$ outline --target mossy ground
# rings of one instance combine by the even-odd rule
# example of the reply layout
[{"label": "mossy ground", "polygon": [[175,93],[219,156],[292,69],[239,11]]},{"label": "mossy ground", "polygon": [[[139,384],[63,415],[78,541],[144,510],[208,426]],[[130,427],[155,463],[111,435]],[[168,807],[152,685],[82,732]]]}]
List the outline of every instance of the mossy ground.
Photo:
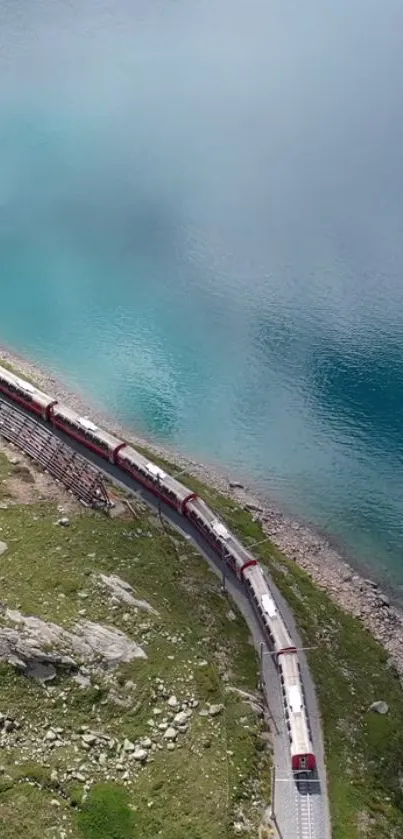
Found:
[{"label": "mossy ground", "polygon": [[[126,684],[133,685],[133,701],[124,707],[108,700],[111,689],[110,674],[101,675],[84,691],[66,675],[47,687],[21,676],[9,664],[0,664],[0,712],[14,716],[22,725],[17,732],[4,736],[0,750],[0,834],[2,838],[47,839],[102,839],[104,834],[94,832],[108,801],[121,813],[116,822],[116,838],[215,839],[234,836],[233,826],[241,810],[249,827],[242,835],[247,839],[255,838],[270,785],[270,760],[260,737],[261,723],[248,705],[226,689],[229,684],[255,692],[257,683],[257,659],[242,618],[228,614],[231,605],[220,589],[220,582],[185,539],[162,527],[155,516],[137,507],[137,519],[109,518],[100,513],[69,509],[70,527],[57,525],[61,512],[55,504],[45,501],[23,505],[12,500],[7,482],[15,478],[16,465],[25,468],[25,460],[13,465],[0,453],[0,485],[4,499],[0,514],[0,538],[9,547],[0,557],[1,600],[4,606],[72,629],[80,618],[114,626],[124,632],[147,652],[147,660],[136,659],[119,667],[114,676],[114,692],[127,698]],[[83,810],[83,783],[72,778],[68,783],[53,779],[55,770],[61,778],[66,767],[77,761],[77,747],[69,736],[85,724],[121,741],[126,737],[132,741],[150,734],[147,722],[156,705],[156,679],[161,679],[170,692],[180,697],[191,691],[203,708],[206,702],[223,702],[225,711],[213,720],[194,711],[189,731],[180,736],[181,746],[172,751],[162,750],[132,778],[120,783],[92,765],[82,771],[93,784]],[[155,615],[114,602],[98,581],[99,573],[116,574],[132,585],[138,598],[146,600],[159,613]],[[60,727],[69,734],[66,745],[47,753],[44,760],[35,749],[49,727]],[[84,765],[88,757],[84,752],[78,758]],[[3,613],[0,624],[9,625]]]}]

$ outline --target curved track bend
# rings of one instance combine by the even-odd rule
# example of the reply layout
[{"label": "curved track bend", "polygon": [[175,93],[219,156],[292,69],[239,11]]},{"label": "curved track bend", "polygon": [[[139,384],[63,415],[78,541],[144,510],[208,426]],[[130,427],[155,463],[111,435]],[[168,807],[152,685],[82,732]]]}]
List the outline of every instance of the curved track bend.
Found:
[{"label": "curved track bend", "polygon": [[[273,725],[275,781],[274,786],[274,813],[279,839],[331,839],[331,830],[327,791],[323,743],[316,694],[304,653],[299,652],[301,669],[312,732],[312,740],[317,760],[318,772],[313,780],[304,779],[297,786],[291,773],[288,733],[285,724],[280,681],[265,636],[247,597],[234,575],[229,576],[226,568],[200,533],[193,529],[189,521],[148,491],[130,476],[93,453],[58,430],[52,429],[55,435],[117,484],[141,498],[147,505],[160,512],[163,517],[188,540],[192,542],[215,571],[226,578],[226,589],[242,614],[250,630],[256,649],[260,652],[262,685]],[[268,574],[268,583],[289,630],[298,648],[302,646],[291,611]],[[49,431],[49,424],[42,422],[45,428]],[[2,396],[3,401],[10,401]]]}]

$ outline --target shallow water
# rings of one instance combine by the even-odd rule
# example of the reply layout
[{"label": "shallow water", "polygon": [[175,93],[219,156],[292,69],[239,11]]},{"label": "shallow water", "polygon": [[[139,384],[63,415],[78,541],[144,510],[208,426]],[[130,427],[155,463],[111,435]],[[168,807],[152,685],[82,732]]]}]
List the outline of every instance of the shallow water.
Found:
[{"label": "shallow water", "polygon": [[0,6],[0,178],[1,340],[51,367],[95,396],[126,423],[180,450],[226,465],[338,539],[361,560],[403,584],[403,190],[402,143],[403,5],[395,0],[342,0],[336,4],[310,0],[302,6],[294,2],[153,0],[35,0],[1,1]]}]

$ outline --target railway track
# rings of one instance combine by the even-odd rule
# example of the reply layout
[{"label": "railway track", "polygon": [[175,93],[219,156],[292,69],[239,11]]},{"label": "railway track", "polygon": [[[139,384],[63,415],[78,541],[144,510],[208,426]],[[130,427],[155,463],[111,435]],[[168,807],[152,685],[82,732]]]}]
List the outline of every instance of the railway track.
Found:
[{"label": "railway track", "polygon": [[299,827],[298,839],[321,839],[317,837],[314,832],[314,821],[312,809],[312,797],[310,789],[310,784],[308,778],[301,778],[297,785],[296,794],[297,801],[296,801],[298,816],[298,829]]}]

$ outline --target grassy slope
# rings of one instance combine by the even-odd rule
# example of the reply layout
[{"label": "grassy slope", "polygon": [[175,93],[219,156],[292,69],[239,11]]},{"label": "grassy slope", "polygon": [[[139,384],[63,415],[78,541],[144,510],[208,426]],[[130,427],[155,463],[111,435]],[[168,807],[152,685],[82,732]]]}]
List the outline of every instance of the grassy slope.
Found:
[{"label": "grassy slope", "polygon": [[[293,610],[303,639],[307,646],[319,646],[317,650],[308,653],[311,670],[317,690],[324,730],[331,811],[334,839],[397,839],[403,836],[403,691],[395,669],[388,665],[388,655],[358,620],[345,613],[329,599],[326,593],[317,588],[307,574],[268,542],[255,549]],[[237,504],[191,476],[184,475],[179,479],[200,493],[225,519],[246,544],[265,537],[260,524],[254,521],[250,513],[240,508]],[[367,712],[369,705],[380,698],[388,703],[391,712],[385,716]],[[175,471],[164,459],[152,457],[161,464]]]},{"label": "grassy slope", "polygon": [[[403,693],[395,672],[388,666],[386,653],[360,623],[333,604],[327,595],[316,587],[305,573],[288,560],[271,544],[258,547],[261,560],[267,564],[276,582],[293,609],[303,638],[308,646],[319,645],[320,654],[314,651],[309,654],[311,668],[316,684],[323,722],[327,757],[327,766],[334,839],[376,839],[403,836]],[[236,504],[190,476],[182,475],[180,480],[197,490],[223,516],[245,541],[262,538],[261,528],[246,511],[240,509]],[[382,698],[389,703],[390,713],[385,717],[367,713],[370,702]],[[175,467],[144,449],[155,461],[175,472]]]},{"label": "grassy slope", "polygon": [[[26,506],[14,505],[0,511],[0,537],[9,547],[0,558],[1,599],[8,607],[39,616],[70,629],[85,608],[85,618],[120,627],[147,650],[148,661],[137,660],[119,667],[118,678],[123,694],[126,681],[135,682],[134,703],[127,709],[105,701],[108,695],[107,681],[83,691],[68,678],[61,678],[54,691],[18,676],[10,665],[0,664],[0,712],[13,714],[21,723],[21,731],[5,740],[9,745],[0,751],[0,832],[3,839],[14,839],[22,833],[28,839],[59,837],[62,824],[68,837],[91,837],[91,809],[81,821],[71,804],[82,799],[80,784],[59,784],[51,781],[52,768],[60,773],[76,759],[71,746],[53,751],[42,761],[29,744],[38,744],[49,726],[61,726],[72,733],[85,724],[123,740],[149,736],[147,721],[153,713],[157,676],[179,698],[193,692],[203,706],[206,701],[225,703],[225,713],[213,720],[194,713],[189,733],[180,736],[182,747],[174,751],[160,750],[126,787],[133,818],[126,821],[122,810],[122,839],[136,834],[146,839],[161,836],[165,839],[219,839],[233,835],[232,826],[240,805],[251,826],[244,836],[255,836],[262,810],[252,800],[267,800],[270,774],[268,753],[262,753],[257,718],[246,704],[225,690],[226,682],[253,691],[256,687],[257,662],[242,619],[228,620],[229,603],[220,591],[219,581],[184,539],[162,531],[154,517],[142,512],[135,524],[89,512],[74,516],[68,529],[54,524],[60,514],[53,504],[44,503]],[[156,616],[112,603],[93,579],[98,572],[119,574],[134,586],[137,597],[147,599],[160,613]],[[105,773],[92,766],[89,775],[97,784],[107,781]],[[13,471],[0,453],[0,481]],[[121,796],[110,787],[105,794],[113,798]],[[100,817],[96,805],[93,809],[95,820]],[[204,659],[209,663],[204,668],[197,665]],[[134,818],[135,834],[128,827]],[[0,483],[6,497],[6,484]]]}]

